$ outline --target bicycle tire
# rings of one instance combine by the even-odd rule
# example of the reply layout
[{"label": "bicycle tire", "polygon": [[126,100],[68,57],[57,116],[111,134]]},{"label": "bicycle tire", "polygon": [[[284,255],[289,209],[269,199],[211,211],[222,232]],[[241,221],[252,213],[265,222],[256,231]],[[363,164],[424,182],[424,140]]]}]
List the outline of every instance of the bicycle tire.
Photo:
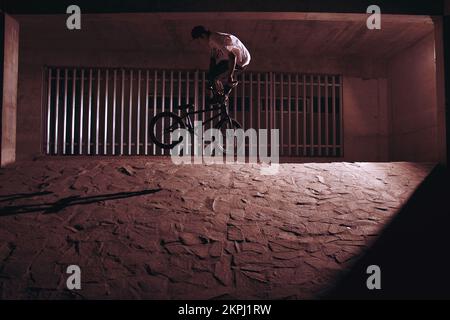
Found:
[{"label": "bicycle tire", "polygon": [[184,128],[186,127],[184,122],[179,116],[172,112],[163,112],[159,113],[151,119],[149,127],[150,127],[150,137],[153,143],[159,147],[163,149],[171,149],[175,147],[179,143],[183,140],[174,141],[171,143],[165,143],[159,139],[155,133],[157,124],[159,120],[163,119],[163,121],[172,119],[174,124],[178,125],[175,129]]}]

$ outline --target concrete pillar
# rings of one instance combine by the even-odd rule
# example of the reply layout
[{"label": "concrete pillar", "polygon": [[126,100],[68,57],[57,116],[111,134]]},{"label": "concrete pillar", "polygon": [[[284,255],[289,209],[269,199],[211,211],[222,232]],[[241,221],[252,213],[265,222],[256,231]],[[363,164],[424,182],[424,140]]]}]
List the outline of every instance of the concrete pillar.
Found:
[{"label": "concrete pillar", "polygon": [[447,149],[446,126],[446,110],[445,87],[444,58],[444,50],[443,27],[443,16],[435,16],[433,19],[434,25],[435,47],[436,79],[436,91],[437,97],[436,101],[437,105],[437,111],[436,115],[437,119],[437,142],[439,162],[445,165],[447,162]]},{"label": "concrete pillar", "polygon": [[19,23],[5,13],[0,13],[0,82],[0,120],[1,124],[0,139],[0,163],[1,167],[14,162],[16,157],[16,130],[17,96],[18,70],[19,34]]},{"label": "concrete pillar", "polygon": [[450,155],[450,0],[445,0],[444,13],[442,28],[443,49],[445,84],[445,108],[446,130],[446,135],[447,157],[447,165],[449,165]]}]

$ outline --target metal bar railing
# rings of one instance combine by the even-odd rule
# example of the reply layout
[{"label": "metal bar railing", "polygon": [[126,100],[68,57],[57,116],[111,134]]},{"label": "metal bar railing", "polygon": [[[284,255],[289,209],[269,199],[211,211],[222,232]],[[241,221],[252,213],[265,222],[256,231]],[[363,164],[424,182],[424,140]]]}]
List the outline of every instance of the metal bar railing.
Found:
[{"label": "metal bar railing", "polygon": [[148,117],[149,111],[149,93],[150,95],[149,88],[150,83],[149,74],[149,70],[146,70],[146,80],[145,99],[145,123],[144,148],[144,155],[148,155],[148,131],[149,115]]},{"label": "metal bar railing", "polygon": [[100,95],[101,77],[101,73],[100,68],[97,73],[97,91],[96,118],[96,137],[95,150],[95,154],[98,155],[99,153],[99,130],[100,110]]},{"label": "metal bar railing", "polygon": [[83,154],[83,133],[84,125],[83,127],[84,119],[84,97],[85,75],[85,71],[83,68],[81,71],[81,78],[80,99],[80,108],[79,129],[79,155]]},{"label": "metal bar railing", "polygon": [[111,151],[112,155],[115,155],[116,150],[116,116],[117,100],[116,102],[117,94],[117,70],[114,70],[113,77],[113,102],[112,129],[112,147]]},{"label": "metal bar railing", "polygon": [[121,112],[120,137],[120,155],[124,155],[124,121],[125,101],[125,70],[122,70],[121,77]]},{"label": "metal bar railing", "polygon": [[[206,72],[197,70],[193,71],[122,68],[101,68],[47,67],[43,78],[47,83],[47,98],[42,102],[47,104],[43,109],[46,113],[42,119],[46,127],[44,149],[47,154],[96,154],[114,155],[126,153],[130,155],[144,155],[168,154],[165,150],[160,149],[150,141],[148,126],[152,117],[162,111],[180,112],[176,105],[194,103],[194,112],[206,108],[208,96],[206,85]],[[231,92],[230,103],[231,115],[240,122],[243,129],[280,129],[280,156],[310,157],[329,156],[339,157],[343,155],[343,112],[342,77],[337,75],[329,75],[265,72],[249,72],[238,75],[239,85]],[[213,116],[214,110],[209,110],[204,114],[195,114],[195,119],[204,120]],[[164,136],[164,124],[158,128],[157,134]],[[205,129],[211,128],[215,124],[211,123]],[[272,143],[269,138],[269,148]]]},{"label": "metal bar railing", "polygon": [[329,100],[328,102],[329,96],[329,80],[328,76],[325,76],[325,137],[326,151],[325,155],[328,156],[329,156],[329,146],[328,148],[329,142]]},{"label": "metal bar railing", "polygon": [[107,151],[107,147],[108,127],[108,106],[109,80],[109,70],[106,70],[105,81],[105,102],[104,111],[105,109],[104,118],[104,134],[103,151],[105,155],[108,153]]},{"label": "metal bar railing", "polygon": [[63,154],[66,154],[67,125],[67,102],[68,98],[67,94],[68,86],[68,69],[65,69],[64,78],[64,104],[63,123]]},{"label": "metal bar railing", "polygon": [[133,77],[134,75],[133,70],[130,70],[129,89],[130,87],[129,94],[129,101],[128,128],[128,155],[132,154],[132,124],[133,104]]},{"label": "metal bar railing", "polygon": [[333,129],[332,133],[333,141],[333,156],[337,156],[336,141],[337,141],[336,136],[336,92],[335,82],[335,78],[333,75],[332,80],[332,123]]}]

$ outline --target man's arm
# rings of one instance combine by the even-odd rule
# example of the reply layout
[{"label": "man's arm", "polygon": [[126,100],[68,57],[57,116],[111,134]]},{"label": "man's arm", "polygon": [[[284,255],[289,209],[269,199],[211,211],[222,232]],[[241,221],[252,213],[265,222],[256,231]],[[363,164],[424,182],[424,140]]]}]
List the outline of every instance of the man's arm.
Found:
[{"label": "man's arm", "polygon": [[229,56],[228,73],[228,81],[231,82],[229,83],[234,82],[233,75],[236,65],[237,58],[235,54],[233,52],[229,52]]}]

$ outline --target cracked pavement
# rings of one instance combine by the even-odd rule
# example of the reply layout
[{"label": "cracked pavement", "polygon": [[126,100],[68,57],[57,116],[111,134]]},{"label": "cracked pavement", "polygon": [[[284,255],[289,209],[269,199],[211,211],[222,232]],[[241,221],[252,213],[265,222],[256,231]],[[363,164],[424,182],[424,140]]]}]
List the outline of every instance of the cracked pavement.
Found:
[{"label": "cracked pavement", "polygon": [[[434,166],[430,164],[404,163],[327,163],[281,164],[279,174],[272,176],[262,176],[258,165],[244,164],[222,165],[173,165],[169,158],[159,157],[43,158],[0,169],[0,299],[241,299],[298,299],[313,298],[332,284],[337,275],[346,271],[360,254],[366,249]],[[82,289],[70,291],[66,288],[66,267],[72,264],[80,265],[82,273]]]}]

